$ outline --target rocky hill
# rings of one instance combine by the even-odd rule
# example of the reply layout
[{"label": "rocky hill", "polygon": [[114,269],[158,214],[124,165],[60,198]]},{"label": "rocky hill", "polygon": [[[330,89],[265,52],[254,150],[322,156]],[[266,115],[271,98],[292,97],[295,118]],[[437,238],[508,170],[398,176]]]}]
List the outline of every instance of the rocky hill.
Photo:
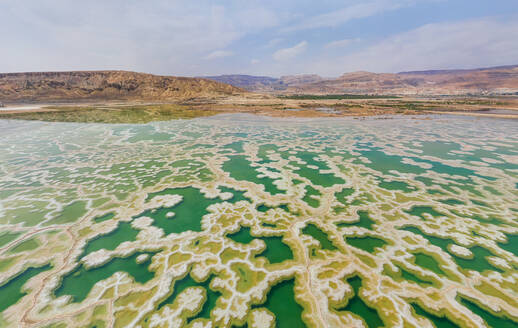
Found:
[{"label": "rocky hill", "polygon": [[325,79],[315,74],[308,74],[306,75],[293,75],[283,76],[280,78],[276,78],[264,76],[240,75],[230,75],[210,76],[202,77],[204,78],[228,84],[253,92],[273,92],[284,91],[291,87],[299,86],[311,83],[319,82]]},{"label": "rocky hill", "polygon": [[344,74],[337,78],[324,78],[317,75],[306,75],[284,76],[279,79],[261,77],[261,84],[250,83],[258,77],[248,76],[242,79],[230,79],[222,80],[217,77],[212,78],[252,91],[260,92],[315,94],[392,94],[415,95],[453,95],[476,94],[514,94],[518,92],[518,66],[505,66],[501,67],[465,70],[443,70],[390,73],[374,73],[362,71]]},{"label": "rocky hill", "polygon": [[286,88],[281,85],[279,79],[271,77],[262,76],[240,75],[222,75],[218,76],[206,76],[201,78],[208,79],[223,83],[228,84],[250,91],[282,90]]},{"label": "rocky hill", "polygon": [[446,70],[405,72],[393,74],[385,73],[358,72],[348,73],[334,79],[327,79],[317,82],[288,87],[286,91],[292,93],[361,93],[384,94],[425,95],[503,94],[518,92],[518,66],[505,66],[503,67],[487,68],[467,70]]},{"label": "rocky hill", "polygon": [[71,101],[133,100],[152,101],[168,101],[183,100],[191,98],[212,97],[241,93],[245,91],[236,87],[206,79],[164,76],[124,71],[73,71],[71,72],[48,72],[14,73],[0,74],[0,102],[48,102]]}]

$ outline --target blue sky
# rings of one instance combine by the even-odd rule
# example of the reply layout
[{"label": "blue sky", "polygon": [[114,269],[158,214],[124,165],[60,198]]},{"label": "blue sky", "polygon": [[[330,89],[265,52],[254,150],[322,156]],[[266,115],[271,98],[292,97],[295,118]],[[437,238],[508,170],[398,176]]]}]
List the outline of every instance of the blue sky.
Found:
[{"label": "blue sky", "polygon": [[395,72],[410,70],[465,68],[518,64],[518,0],[483,1],[479,0],[324,0],[317,1],[303,0],[220,0],[146,0],[98,0],[80,1],[58,0],[1,0],[0,5],[0,72],[68,70],[122,69],[159,74],[193,76],[237,73],[275,76],[312,73],[328,76],[336,76],[353,71]]}]

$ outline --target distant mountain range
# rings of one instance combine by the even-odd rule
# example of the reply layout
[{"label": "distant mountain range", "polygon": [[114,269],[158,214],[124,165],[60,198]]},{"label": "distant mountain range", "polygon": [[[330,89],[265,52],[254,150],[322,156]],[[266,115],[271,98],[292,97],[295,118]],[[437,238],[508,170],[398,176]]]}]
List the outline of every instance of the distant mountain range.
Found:
[{"label": "distant mountain range", "polygon": [[214,98],[245,93],[247,91],[280,94],[339,94],[456,95],[518,94],[518,65],[465,70],[444,70],[391,73],[379,73],[361,72],[347,73],[337,78],[326,78],[315,75],[284,76],[279,78],[243,75],[228,75],[197,78],[162,76],[124,71],[87,71],[12,73],[0,74],[0,103],[22,102],[103,101],[108,100],[161,102],[180,101],[193,98]]},{"label": "distant mountain range", "polygon": [[224,96],[244,92],[240,89],[231,85],[205,79],[167,76],[160,76],[149,74],[124,71],[73,71],[69,72],[49,72],[15,73],[0,74],[0,102],[48,102],[71,101],[133,100],[152,101],[168,101],[195,98]]},{"label": "distant mountain range", "polygon": [[339,94],[343,93],[364,94],[440,95],[485,94],[514,94],[518,92],[518,65],[487,68],[456,70],[436,70],[393,73],[383,73],[359,72],[347,73],[337,78],[326,78],[315,75],[284,76],[280,78],[262,77],[243,75],[228,75],[208,77],[206,78],[225,83],[254,92],[290,93]]}]

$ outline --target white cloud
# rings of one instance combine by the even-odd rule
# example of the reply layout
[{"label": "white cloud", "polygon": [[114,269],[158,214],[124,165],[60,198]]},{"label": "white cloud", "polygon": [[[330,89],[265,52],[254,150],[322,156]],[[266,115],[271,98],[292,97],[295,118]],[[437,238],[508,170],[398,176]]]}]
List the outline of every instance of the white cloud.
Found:
[{"label": "white cloud", "polygon": [[271,40],[266,44],[267,49],[268,48],[269,48],[273,47],[277,45],[283,41],[285,40],[282,38],[275,38]]},{"label": "white cloud", "polygon": [[260,63],[260,60],[257,59],[253,59],[249,62],[253,65],[257,65],[256,64]]},{"label": "white cloud", "polygon": [[234,54],[234,53],[230,51],[221,50],[217,50],[212,52],[211,53],[204,57],[204,59],[208,60],[224,58],[226,57],[233,56]]},{"label": "white cloud", "polygon": [[273,54],[273,58],[278,61],[283,61],[295,58],[296,57],[307,49],[308,43],[305,41],[303,41],[298,44],[290,48],[287,48],[281,49],[277,51]]},{"label": "white cloud", "polygon": [[330,42],[325,45],[326,48],[342,48],[346,47],[355,42],[357,42],[360,40],[356,38],[357,39],[348,39],[338,40]]},{"label": "white cloud", "polygon": [[408,5],[415,3],[416,0],[373,0],[366,2],[362,2],[345,7],[341,9],[307,18],[300,23],[287,27],[282,30],[285,32],[290,32],[300,30],[338,26],[354,19],[359,19],[369,17],[383,12],[395,10]]},{"label": "white cloud", "polygon": [[23,2],[15,0],[1,0],[0,5],[0,30],[9,30],[11,33],[0,33],[0,44],[5,45],[0,52],[0,72],[27,71],[105,69],[123,69],[162,74],[185,75],[202,75],[226,69],[221,66],[216,66],[209,60],[200,62],[200,58],[221,58],[229,53],[222,50],[239,41],[246,36],[278,25],[277,12],[257,2],[249,2],[237,5],[233,0],[217,6],[213,0],[201,0],[196,2],[156,0],[146,2],[121,0],[104,1],[100,0],[81,1],[49,0],[27,0]]},{"label": "white cloud", "polygon": [[312,65],[312,69],[321,73],[335,76],[348,71],[365,70],[380,72],[395,72],[409,70],[467,68],[512,64],[516,64],[518,56],[518,20],[503,21],[488,18],[456,22],[428,24],[413,30],[392,36],[371,46],[348,55],[331,60],[321,61]]}]

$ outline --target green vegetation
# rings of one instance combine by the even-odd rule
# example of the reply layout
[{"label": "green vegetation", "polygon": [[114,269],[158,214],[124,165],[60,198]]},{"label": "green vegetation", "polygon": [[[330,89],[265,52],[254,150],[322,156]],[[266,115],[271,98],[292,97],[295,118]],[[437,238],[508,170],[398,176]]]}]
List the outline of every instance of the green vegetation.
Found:
[{"label": "green vegetation", "polygon": [[401,97],[390,95],[384,95],[352,94],[330,94],[320,95],[302,94],[293,95],[277,96],[282,99],[306,100],[335,100],[356,99],[395,99]]},{"label": "green vegetation", "polygon": [[91,106],[77,107],[48,107],[45,111],[12,113],[0,113],[0,119],[10,119],[33,120],[56,122],[98,123],[122,123],[127,124],[146,123],[154,121],[164,121],[178,119],[190,119],[198,117],[217,115],[216,111],[195,109],[180,105],[170,104],[164,105],[146,105],[124,106],[101,106],[95,107]]}]

